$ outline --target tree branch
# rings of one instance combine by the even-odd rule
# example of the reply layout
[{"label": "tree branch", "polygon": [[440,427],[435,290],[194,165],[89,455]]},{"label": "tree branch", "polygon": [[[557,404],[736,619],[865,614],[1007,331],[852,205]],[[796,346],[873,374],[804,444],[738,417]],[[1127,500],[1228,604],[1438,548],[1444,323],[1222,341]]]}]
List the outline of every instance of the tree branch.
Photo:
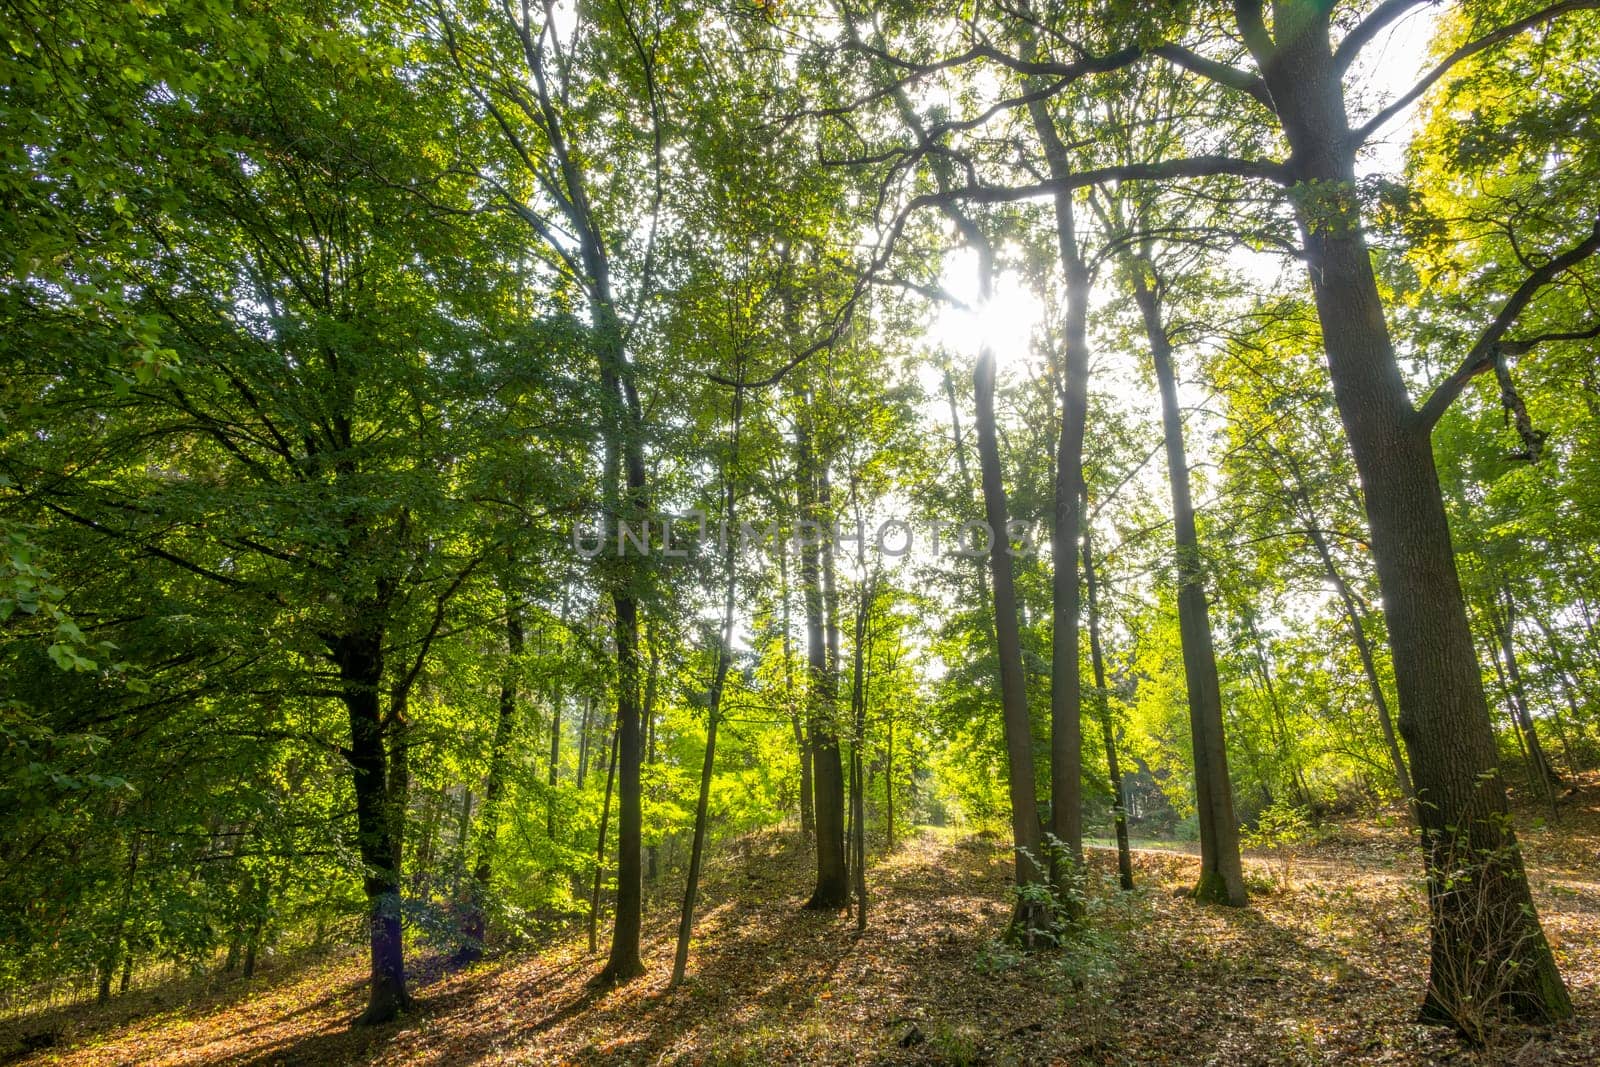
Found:
[{"label": "tree branch", "polygon": [[1334,52],[1335,69],[1342,74],[1357,57],[1362,49],[1375,38],[1377,34],[1414,8],[1426,3],[1433,3],[1437,0],[1384,0],[1341,40]]},{"label": "tree branch", "polygon": [[1228,88],[1243,91],[1270,110],[1275,110],[1270,94],[1261,78],[1255,74],[1203,56],[1179,45],[1165,44],[1154,49],[1154,54],[1166,59],[1184,69]]},{"label": "tree branch", "polygon": [[1439,63],[1396,100],[1378,112],[1350,134],[1349,148],[1359,147],[1391,119],[1409,106],[1457,64],[1484,50],[1571,11],[1600,8],[1600,0],[1560,0],[1523,19],[1498,28],[1458,48]]},{"label": "tree branch", "polygon": [[1545,340],[1583,339],[1585,334],[1547,334],[1542,337],[1508,341],[1501,340],[1529,302],[1557,276],[1600,251],[1600,217],[1597,217],[1589,236],[1530,273],[1507,300],[1456,370],[1433,390],[1418,412],[1418,422],[1425,432],[1430,432],[1471,378],[1493,367],[1500,355],[1510,351],[1522,352]]},{"label": "tree branch", "polygon": [[924,207],[941,207],[950,202],[986,203],[1010,203],[1109,182],[1153,180],[1215,176],[1232,176],[1267,180],[1285,184],[1289,179],[1287,169],[1279,162],[1267,160],[1253,160],[1214,155],[1202,155],[1144,163],[1134,163],[1093,168],[1028,185],[1007,187],[973,186],[955,188],[945,192],[923,194],[913,199],[907,207],[908,212]]}]

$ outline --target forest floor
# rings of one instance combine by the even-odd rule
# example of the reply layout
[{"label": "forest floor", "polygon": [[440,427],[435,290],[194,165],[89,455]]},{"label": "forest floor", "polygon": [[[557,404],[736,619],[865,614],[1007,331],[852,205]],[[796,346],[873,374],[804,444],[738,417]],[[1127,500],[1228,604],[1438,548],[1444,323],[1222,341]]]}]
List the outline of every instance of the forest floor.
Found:
[{"label": "forest floor", "polygon": [[1195,877],[1196,861],[1181,846],[1137,851],[1135,893],[1115,891],[1113,851],[1092,851],[1092,932],[1064,949],[1021,957],[995,941],[1009,914],[1010,857],[997,839],[928,830],[877,860],[870,873],[869,929],[859,938],[846,917],[801,910],[810,862],[793,833],[755,834],[722,848],[709,872],[690,978],[678,992],[666,992],[675,916],[667,905],[647,916],[647,977],[618,990],[598,991],[587,984],[599,961],[585,953],[582,935],[535,954],[505,955],[459,971],[426,957],[413,964],[417,1011],[398,1023],[364,1031],[347,1026],[363,1004],[363,958],[354,949],[314,964],[282,965],[248,985],[236,981],[193,1003],[133,993],[119,1011],[85,1008],[12,1020],[7,1029],[65,1027],[61,1043],[24,1062],[39,1065],[586,1063],[590,1064],[970,1063],[1215,1064],[1387,1063],[1600,1064],[1600,780],[1591,777],[1549,826],[1520,818],[1535,897],[1577,1006],[1577,1018],[1554,1029],[1504,1029],[1486,1051],[1412,1021],[1426,962],[1425,910],[1405,829],[1368,822],[1342,825],[1294,857],[1253,856],[1246,861],[1254,898],[1248,910],[1196,906],[1179,896]]}]

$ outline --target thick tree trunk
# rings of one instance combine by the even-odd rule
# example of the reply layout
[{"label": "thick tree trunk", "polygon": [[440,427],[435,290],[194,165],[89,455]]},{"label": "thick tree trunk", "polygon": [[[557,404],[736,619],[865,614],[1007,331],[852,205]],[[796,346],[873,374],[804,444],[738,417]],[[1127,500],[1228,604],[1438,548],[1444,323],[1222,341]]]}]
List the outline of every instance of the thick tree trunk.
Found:
[{"label": "thick tree trunk", "polygon": [[[1081,787],[1081,682],[1080,649],[1081,613],[1079,572],[1080,510],[1084,439],[1087,419],[1089,358],[1087,319],[1090,290],[1089,272],[1080,252],[1076,234],[1073,194],[1066,190],[1053,197],[1058,249],[1066,284],[1059,390],[1063,404],[1055,465],[1052,598],[1051,707],[1051,831],[1066,850],[1066,858],[1082,868]],[[1051,178],[1065,181],[1072,173],[1071,161],[1045,101],[1037,99],[1029,104],[1031,121],[1043,147]],[[1024,56],[1033,55],[1032,38],[1025,45]]]},{"label": "thick tree trunk", "polygon": [[[1006,534],[1008,515],[994,417],[995,364],[993,354],[986,350],[979,357],[974,374],[978,447],[986,519],[993,536],[989,555],[998,653],[1001,699],[1008,772],[1013,842],[1016,853],[1015,879],[1018,887],[1044,882],[1048,876],[1041,853],[1042,831],[1037,806],[1030,717],[1028,708],[1011,558]],[[1012,934],[1026,942],[1041,917],[1019,901],[1017,914],[1013,917]]]},{"label": "thick tree trunk", "polygon": [[499,694],[497,719],[485,781],[484,798],[481,810],[477,857],[465,902],[461,933],[462,943],[456,957],[463,962],[474,961],[482,957],[486,933],[486,906],[489,894],[497,843],[500,800],[503,792],[506,765],[517,713],[517,665],[524,648],[524,634],[520,610],[514,595],[507,593],[507,658]]},{"label": "thick tree trunk", "polygon": [[827,614],[826,572],[832,572],[822,543],[830,539],[824,528],[831,522],[808,427],[803,418],[797,437],[797,465],[801,490],[800,506],[803,518],[814,524],[810,536],[800,537],[800,577],[807,615],[808,710],[813,776],[817,872],[815,889],[806,906],[818,910],[835,910],[848,905],[849,893],[845,857],[844,824],[844,777],[837,732],[836,627]]},{"label": "thick tree trunk", "polygon": [[1409,397],[1389,336],[1382,300],[1362,232],[1342,85],[1332,60],[1327,15],[1307,12],[1273,47],[1257,39],[1253,46],[1291,149],[1295,197],[1334,395],[1361,479],[1398,686],[1401,737],[1406,741],[1418,802],[1430,908],[1430,972],[1422,1019],[1471,1030],[1473,1015],[1497,1005],[1528,1021],[1569,1017],[1572,1006],[1537,917],[1513,831],[1429,436]]},{"label": "thick tree trunk", "polygon": [[642,921],[642,805],[641,782],[642,744],[638,686],[637,637],[637,604],[632,596],[614,596],[619,669],[617,740],[613,762],[616,766],[618,802],[618,851],[616,911],[610,956],[600,980],[619,984],[646,973],[640,954],[640,936]]},{"label": "thick tree trunk", "polygon": [[1119,882],[1122,889],[1131,890],[1134,886],[1127,820],[1125,790],[1117,753],[1104,670],[1098,603],[1098,584],[1092,549],[1092,532],[1086,525],[1083,540],[1083,565],[1086,583],[1091,662],[1094,677],[1096,710],[1108,763],[1108,774],[1114,800],[1113,814],[1118,857]]},{"label": "thick tree trunk", "polygon": [[790,589],[788,573],[788,553],[780,551],[778,555],[780,582],[783,667],[786,706],[789,711],[799,762],[799,777],[801,830],[804,840],[813,841],[815,832],[811,748],[802,719],[794,698],[794,690],[790,606]]},{"label": "thick tree trunk", "polygon": [[1202,870],[1193,894],[1198,901],[1244,907],[1249,901],[1243,878],[1230,775],[1228,768],[1220,692],[1189,478],[1171,349],[1157,295],[1146,278],[1148,264],[1137,260],[1132,266],[1134,294],[1142,314],[1159,389],[1174,518],[1179,622],[1191,723]]},{"label": "thick tree trunk", "polygon": [[379,703],[384,660],[379,636],[373,634],[344,635],[329,642],[331,655],[339,670],[342,696],[348,714],[351,742],[345,754],[351,769],[356,803],[358,848],[365,872],[363,883],[368,902],[370,977],[368,1005],[355,1024],[374,1025],[389,1021],[412,1006],[404,974],[398,857],[395,846],[387,785],[387,761]]}]

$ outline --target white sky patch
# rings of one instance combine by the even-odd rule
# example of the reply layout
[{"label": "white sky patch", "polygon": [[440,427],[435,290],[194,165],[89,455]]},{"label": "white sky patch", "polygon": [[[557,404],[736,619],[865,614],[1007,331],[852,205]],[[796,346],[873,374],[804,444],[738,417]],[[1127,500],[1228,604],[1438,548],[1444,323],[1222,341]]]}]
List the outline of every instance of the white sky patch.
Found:
[{"label": "white sky patch", "polygon": [[998,271],[994,280],[992,296],[985,302],[979,299],[978,256],[970,249],[962,248],[945,256],[939,284],[966,306],[962,308],[943,303],[938,309],[924,337],[927,344],[974,358],[985,344],[994,351],[997,364],[1002,369],[1028,358],[1034,333],[1043,317],[1042,303],[1027,281],[1007,271]]},{"label": "white sky patch", "polygon": [[[1421,6],[1396,21],[1363,49],[1344,80],[1353,124],[1358,121],[1353,115],[1368,116],[1395,100],[1422,78],[1431,65],[1429,45],[1437,27],[1438,12],[1432,4]],[[1404,164],[1404,153],[1416,130],[1420,98],[1398,113],[1373,135],[1357,163],[1357,176],[1398,173]]]}]

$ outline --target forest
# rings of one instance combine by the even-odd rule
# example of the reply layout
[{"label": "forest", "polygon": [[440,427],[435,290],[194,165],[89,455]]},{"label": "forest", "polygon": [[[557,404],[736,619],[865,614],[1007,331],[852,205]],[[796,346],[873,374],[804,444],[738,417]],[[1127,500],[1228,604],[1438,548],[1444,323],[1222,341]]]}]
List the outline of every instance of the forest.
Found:
[{"label": "forest", "polygon": [[962,0],[3,0],[0,77],[0,1060],[42,1064],[225,1063],[1600,1063],[1600,0]]}]

